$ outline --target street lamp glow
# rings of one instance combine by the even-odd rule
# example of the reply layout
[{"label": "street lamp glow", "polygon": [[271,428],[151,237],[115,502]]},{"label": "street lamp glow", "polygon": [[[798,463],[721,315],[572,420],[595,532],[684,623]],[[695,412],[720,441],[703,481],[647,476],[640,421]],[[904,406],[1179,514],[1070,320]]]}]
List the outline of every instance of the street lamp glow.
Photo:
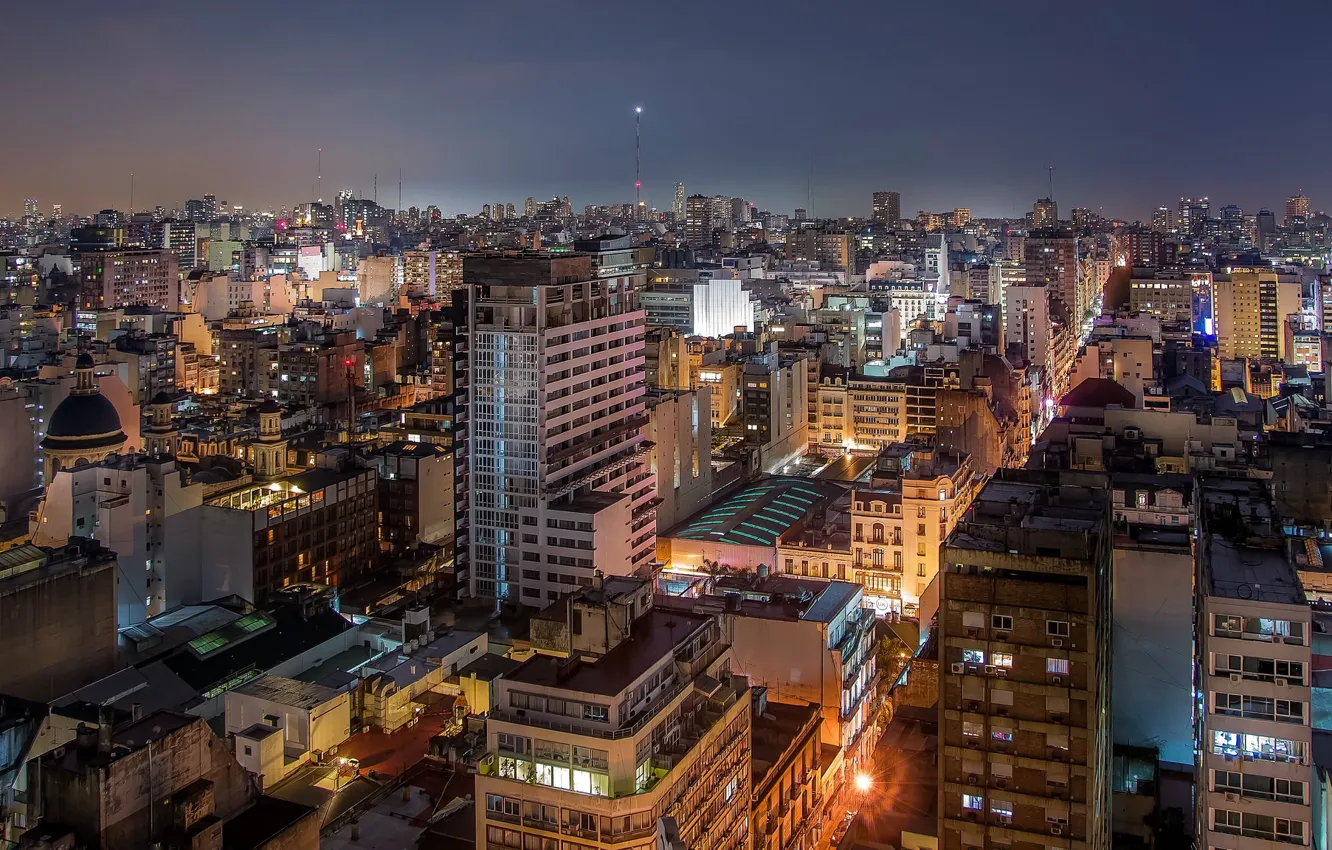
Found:
[{"label": "street lamp glow", "polygon": [[643,110],[641,106],[636,106],[634,111],[637,113],[641,113]]},{"label": "street lamp glow", "polygon": [[856,791],[862,793],[869,791],[873,783],[872,779],[867,773],[857,773],[854,779],[854,786]]}]

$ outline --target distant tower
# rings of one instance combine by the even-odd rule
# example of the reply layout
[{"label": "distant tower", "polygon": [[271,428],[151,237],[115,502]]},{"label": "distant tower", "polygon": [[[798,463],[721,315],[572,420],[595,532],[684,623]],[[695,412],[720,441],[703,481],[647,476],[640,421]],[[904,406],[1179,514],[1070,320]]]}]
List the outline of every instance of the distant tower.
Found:
[{"label": "distant tower", "polygon": [[635,218],[641,218],[643,211],[641,196],[641,120],[642,106],[635,106]]},{"label": "distant tower", "polygon": [[673,208],[673,214],[676,222],[683,222],[685,218],[686,199],[684,183],[677,182],[675,185],[675,192]]},{"label": "distant tower", "polygon": [[270,398],[265,400],[258,408],[259,420],[259,439],[253,446],[254,464],[256,473],[260,478],[273,479],[286,475],[287,441],[282,438],[281,425],[281,407]]}]

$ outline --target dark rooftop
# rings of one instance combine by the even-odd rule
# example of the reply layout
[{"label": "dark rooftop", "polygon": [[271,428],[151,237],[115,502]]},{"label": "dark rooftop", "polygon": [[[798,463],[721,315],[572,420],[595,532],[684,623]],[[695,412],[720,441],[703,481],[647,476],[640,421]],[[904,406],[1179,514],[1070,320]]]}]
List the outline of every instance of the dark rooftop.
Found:
[{"label": "dark rooftop", "polygon": [[535,655],[520,665],[509,678],[516,683],[563,689],[606,696],[616,696],[684,642],[697,630],[711,622],[712,617],[681,611],[665,611],[653,609],[633,622],[632,636],[595,661],[569,661],[545,655]]}]

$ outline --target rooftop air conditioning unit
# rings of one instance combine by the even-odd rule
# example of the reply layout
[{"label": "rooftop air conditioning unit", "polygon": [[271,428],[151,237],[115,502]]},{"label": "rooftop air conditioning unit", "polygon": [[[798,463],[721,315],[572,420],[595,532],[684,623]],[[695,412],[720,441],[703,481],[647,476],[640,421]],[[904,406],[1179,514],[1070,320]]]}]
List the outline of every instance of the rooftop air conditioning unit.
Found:
[{"label": "rooftop air conditioning unit", "polygon": [[1275,678],[1274,683],[1276,687],[1286,687],[1288,683],[1286,678]]},{"label": "rooftop air conditioning unit", "polygon": [[1058,648],[1063,646],[1063,640],[1060,638],[1052,638],[1050,642],[1050,646]]},{"label": "rooftop air conditioning unit", "polygon": [[962,674],[966,672],[966,668],[964,663],[955,663],[950,664],[950,669],[952,673],[957,674]]},{"label": "rooftop air conditioning unit", "polygon": [[1231,682],[1239,682],[1243,680],[1241,674],[1232,672],[1229,675]]},{"label": "rooftop air conditioning unit", "polygon": [[1051,834],[1057,836],[1062,835],[1062,830],[1061,826],[1057,825],[1051,825]]},{"label": "rooftop air conditioning unit", "polygon": [[983,669],[986,675],[995,675],[997,668],[993,665],[985,665]]}]

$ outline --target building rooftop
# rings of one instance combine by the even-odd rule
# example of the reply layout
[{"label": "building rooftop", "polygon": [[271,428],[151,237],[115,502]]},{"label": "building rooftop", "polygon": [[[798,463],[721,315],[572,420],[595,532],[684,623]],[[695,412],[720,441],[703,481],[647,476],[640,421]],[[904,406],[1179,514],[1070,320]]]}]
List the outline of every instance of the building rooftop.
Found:
[{"label": "building rooftop", "polygon": [[[365,674],[379,673],[388,676],[400,687],[404,687],[424,677],[429,671],[438,667],[442,659],[485,636],[480,632],[454,629],[438,637],[430,643],[420,647],[413,653],[408,653],[405,646],[395,653],[391,653],[367,664],[362,668]],[[479,648],[474,648],[478,657],[482,654]]]},{"label": "building rooftop", "polygon": [[281,704],[285,706],[311,709],[335,699],[339,696],[339,691],[316,684],[289,679],[273,675],[264,675],[237,688],[235,692]]},{"label": "building rooftop", "polygon": [[820,511],[845,491],[841,486],[824,481],[801,478],[774,477],[763,479],[721,502],[708,507],[686,520],[664,536],[732,545],[773,546],[782,535],[812,514]]},{"label": "building rooftop", "polygon": [[1068,483],[1057,476],[1020,470],[1001,470],[1000,476],[989,481],[977,496],[948,541],[951,548],[1087,560],[1094,559],[1102,533],[1108,533],[1109,499],[1103,481],[1099,488],[1090,484]]},{"label": "building rooftop", "polygon": [[829,622],[849,606],[859,608],[856,600],[863,592],[862,586],[851,582],[801,578],[789,575],[755,576],[751,574],[718,577],[712,595],[697,598],[666,596],[658,596],[655,603],[658,607],[675,611],[718,612],[725,610],[737,615],[771,620]]},{"label": "building rooftop", "polygon": [[524,662],[508,677],[511,682],[613,697],[620,694],[631,684],[683,644],[697,631],[712,622],[712,617],[678,610],[668,611],[654,608],[633,622],[631,636],[596,660],[564,659],[546,655],[535,655]]},{"label": "building rooftop", "polygon": [[1296,605],[1308,604],[1296,569],[1288,560],[1282,548],[1255,548],[1245,546],[1219,536],[1211,536],[1206,542],[1207,590],[1208,596]]},{"label": "building rooftop", "polygon": [[242,730],[236,733],[237,737],[240,737],[251,740],[263,740],[280,731],[277,727],[262,723],[257,722]]}]

